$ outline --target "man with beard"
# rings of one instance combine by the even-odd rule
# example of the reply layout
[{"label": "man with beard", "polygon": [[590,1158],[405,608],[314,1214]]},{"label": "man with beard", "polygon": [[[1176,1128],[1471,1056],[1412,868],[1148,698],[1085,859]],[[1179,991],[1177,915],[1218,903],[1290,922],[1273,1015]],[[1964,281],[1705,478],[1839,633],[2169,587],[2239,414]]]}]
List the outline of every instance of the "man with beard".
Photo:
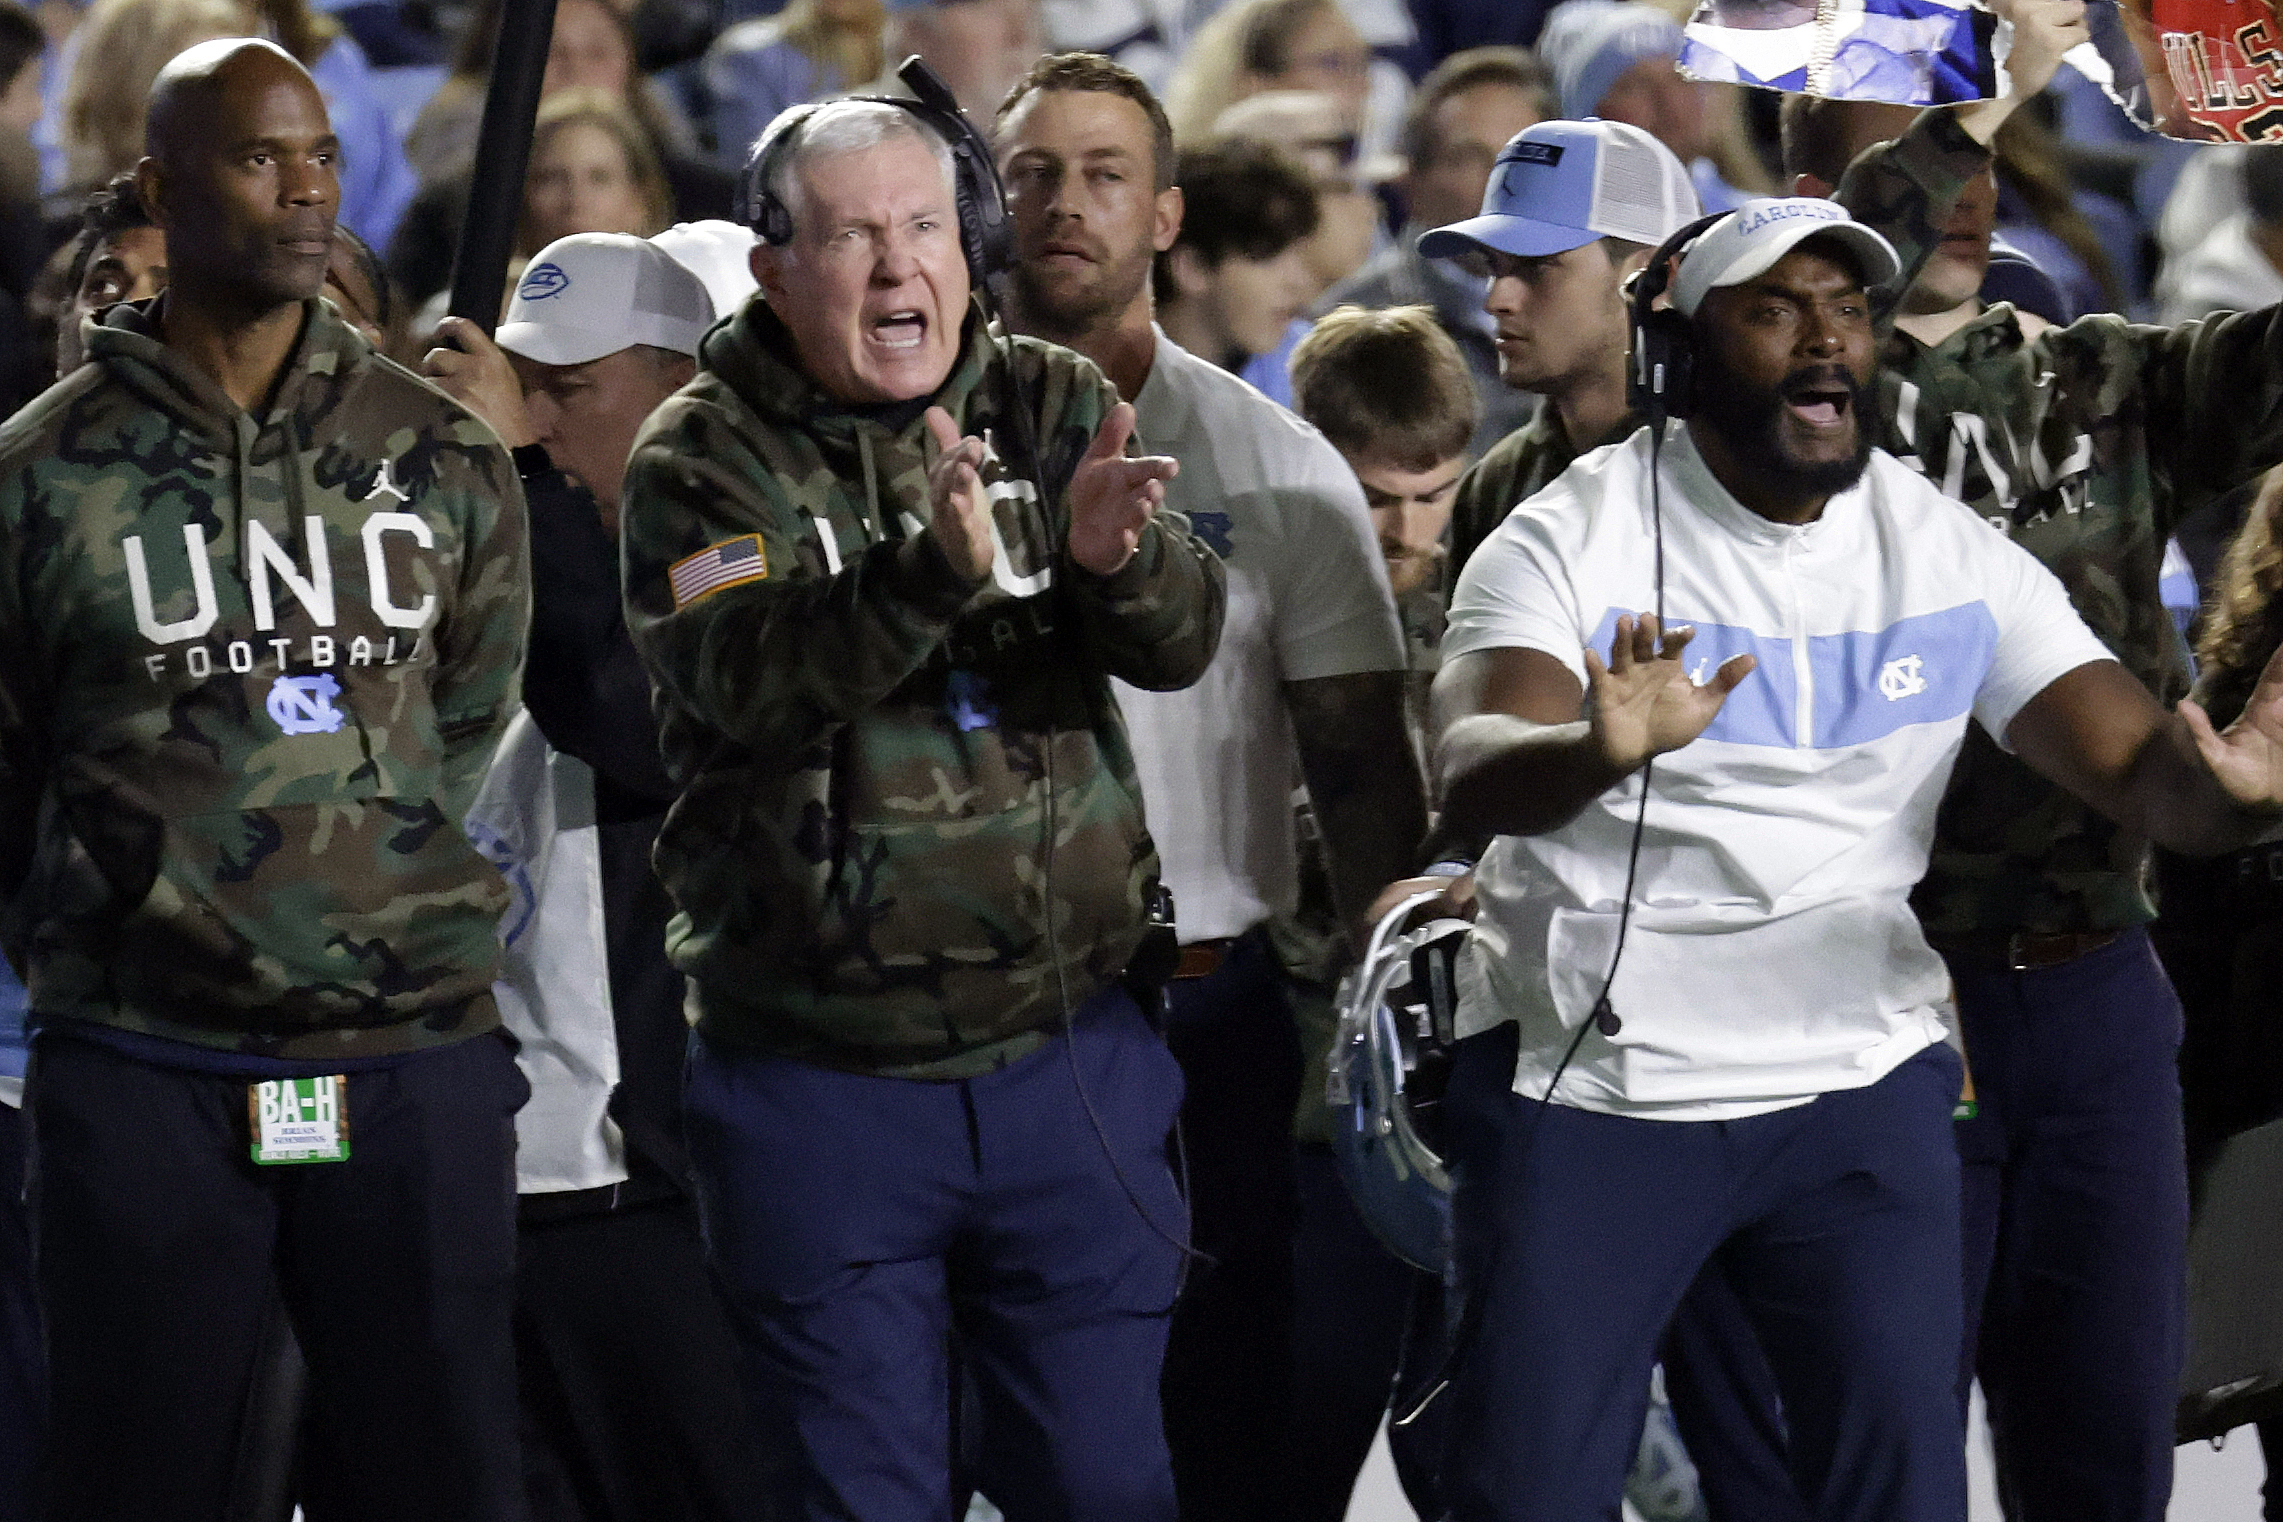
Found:
[{"label": "man with beard", "polygon": [[1752,201],[1695,236],[1670,273],[1666,341],[1695,360],[1670,422],[1582,460],[1506,520],[1460,578],[1436,691],[1444,808],[1464,834],[1497,837],[1478,873],[1482,912],[1462,963],[1461,1042],[1444,1110],[1456,1178],[1459,1279],[1472,1335],[1455,1379],[1446,1495],[1456,1522],[1566,1522],[1612,1510],[1629,1464],[1660,1334],[1697,1271],[1716,1258],[1728,1271],[1774,1366],[1809,1514],[1829,1522],[1955,1522],[1967,1505],[1953,1383],[1960,1325],[1958,1160],[1949,1129],[1963,1074],[1945,1039],[1950,980],[1907,905],[1931,843],[1935,802],[1970,718],[2086,802],[2183,850],[2208,854],[2256,837],[2283,809],[2283,660],[2264,676],[2258,712],[2218,735],[2193,704],[2169,716],[2078,619],[2053,575],[1871,442],[1863,401],[1876,364],[1868,288],[1900,272],[1893,248],[1829,202]]},{"label": "man with beard", "polygon": [[1425,825],[1423,789],[1404,726],[1405,645],[1362,492],[1339,455],[1314,429],[1222,369],[1173,342],[1151,319],[1152,259],[1179,236],[1184,201],[1172,181],[1171,129],[1149,88],[1123,67],[1086,53],[1042,60],[1001,108],[996,135],[1018,241],[1011,323],[1089,356],[1135,404],[1140,438],[1184,463],[1166,493],[1228,567],[1228,614],[1219,650],[1198,684],[1178,693],[1119,688],[1149,818],[1177,909],[1182,962],[1170,996],[1168,1040],[1184,1066],[1194,1242],[1214,1260],[1196,1273],[1174,1318],[1163,1399],[1184,1518],[1255,1517],[1270,1513],[1288,1358],[1296,1195],[1289,1130],[1300,1079],[1300,1052],[1268,921],[1296,908],[1298,873],[1290,796],[1296,761],[1319,818],[1338,907],[1352,925],[1381,884],[1406,870]]},{"label": "man with beard", "polygon": [[467,411],[375,353],[319,296],[332,246],[338,147],[317,89],[298,63],[268,42],[222,38],[175,57],[153,86],[138,193],[166,240],[169,285],[155,301],[115,305],[87,329],[88,359],[0,432],[0,638],[12,655],[0,687],[0,879],[10,904],[5,949],[30,989],[35,1048],[27,1095],[38,1167],[35,1207],[53,1403],[44,1474],[51,1519],[223,1515],[266,1312],[281,1291],[310,1367],[300,1482],[311,1516],[514,1520],[525,1515],[513,1409],[514,1113],[527,1094],[491,995],[506,888],[459,827],[515,694],[527,611],[523,505],[507,450]]}]

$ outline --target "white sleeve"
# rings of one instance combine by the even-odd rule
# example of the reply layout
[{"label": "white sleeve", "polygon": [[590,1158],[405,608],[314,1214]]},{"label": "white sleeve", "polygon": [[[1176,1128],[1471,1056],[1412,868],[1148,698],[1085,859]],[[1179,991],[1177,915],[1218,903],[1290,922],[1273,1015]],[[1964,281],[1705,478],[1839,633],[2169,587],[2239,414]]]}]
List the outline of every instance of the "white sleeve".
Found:
[{"label": "white sleeve", "polygon": [[2116,658],[2079,617],[2059,579],[2019,545],[1990,529],[2004,553],[1994,558],[1987,602],[1997,625],[1996,643],[1989,669],[1976,693],[1974,717],[2001,747],[2011,751],[2006,732],[2021,709],[2055,680],[2083,665]]},{"label": "white sleeve", "polygon": [[1291,461],[1288,478],[1273,486],[1281,535],[1273,583],[1273,636],[1280,676],[1285,682],[1408,668],[1408,661],[1399,618],[1361,487],[1333,447],[1310,429],[1305,453]]},{"label": "white sleeve", "polygon": [[1549,496],[1563,491],[1557,486],[1515,511],[1477,549],[1462,572],[1450,605],[1440,653],[1444,662],[1475,651],[1500,648],[1531,648],[1555,657],[1584,684],[1588,678],[1582,655],[1591,632],[1581,622],[1574,579],[1549,531]]}]

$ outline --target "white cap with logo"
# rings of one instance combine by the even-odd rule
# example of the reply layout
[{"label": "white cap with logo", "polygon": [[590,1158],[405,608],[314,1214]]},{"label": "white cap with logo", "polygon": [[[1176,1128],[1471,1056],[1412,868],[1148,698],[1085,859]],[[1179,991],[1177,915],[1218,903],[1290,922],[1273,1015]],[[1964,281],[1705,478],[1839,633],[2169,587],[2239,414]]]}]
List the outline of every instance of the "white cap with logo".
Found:
[{"label": "white cap with logo", "polygon": [[504,350],[543,364],[565,366],[587,363],[640,344],[696,357],[700,341],[715,317],[705,282],[664,250],[648,240],[624,234],[584,233],[561,238],[543,248],[527,266],[495,339]]},{"label": "white cap with logo", "polygon": [[1670,288],[1670,304],[1685,316],[1693,317],[1706,294],[1716,288],[1743,284],[1763,274],[1799,244],[1813,237],[1834,238],[1849,247],[1858,259],[1865,288],[1886,284],[1900,274],[1901,264],[1895,250],[1880,233],[1856,221],[1835,202],[1810,198],[1762,198],[1747,201],[1691,241],[1681,257]]}]

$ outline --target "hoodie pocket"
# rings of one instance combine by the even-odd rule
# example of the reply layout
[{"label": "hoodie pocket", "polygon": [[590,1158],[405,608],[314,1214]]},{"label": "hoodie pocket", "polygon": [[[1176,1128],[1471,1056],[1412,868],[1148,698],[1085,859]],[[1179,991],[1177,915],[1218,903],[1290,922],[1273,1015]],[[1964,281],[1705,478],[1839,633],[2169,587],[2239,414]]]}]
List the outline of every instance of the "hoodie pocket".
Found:
[{"label": "hoodie pocket", "polygon": [[143,901],[120,926],[113,983],[121,1001],[193,1024],[278,1030],[381,1025],[471,997],[489,986],[497,964],[496,923],[509,897],[502,879],[434,803],[381,798],[192,815],[164,821],[156,877]]}]

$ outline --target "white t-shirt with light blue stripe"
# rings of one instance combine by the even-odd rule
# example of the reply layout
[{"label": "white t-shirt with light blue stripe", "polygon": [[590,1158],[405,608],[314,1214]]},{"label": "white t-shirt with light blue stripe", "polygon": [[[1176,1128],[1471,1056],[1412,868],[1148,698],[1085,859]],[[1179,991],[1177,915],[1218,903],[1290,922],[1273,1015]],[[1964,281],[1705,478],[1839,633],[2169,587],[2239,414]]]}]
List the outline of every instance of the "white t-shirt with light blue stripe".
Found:
[{"label": "white t-shirt with light blue stripe", "polygon": [[[1695,626],[1688,662],[1700,681],[1729,656],[1750,651],[1759,662],[1702,737],[1656,761],[1631,929],[1610,1001],[1622,1024],[1614,1037],[1589,1032],[1554,1096],[1557,1102],[1610,1113],[1682,1120],[1738,1119],[1873,1082],[1947,1033],[1949,978],[1906,903],[1925,868],[1939,801],[1970,715],[2001,741],[2019,709],[2063,673],[2112,656],[2077,616],[2057,578],[2001,533],[1884,453],[1810,525],[1773,524],[1738,503],[1708,471],[1682,423],[1672,425],[1662,452],[1667,621]],[[1481,911],[1462,963],[1461,1035],[1516,1019],[1522,1028],[1516,1091],[1541,1098],[1574,1031],[1587,1017],[1612,961],[1641,779],[1637,773],[1556,832],[1496,839],[1477,869]],[[1589,454],[1511,514],[1468,563],[1451,604],[1443,658],[1504,646],[1543,650],[1583,679],[1586,642],[1607,655],[1617,616],[1655,607],[1648,429]]]}]

